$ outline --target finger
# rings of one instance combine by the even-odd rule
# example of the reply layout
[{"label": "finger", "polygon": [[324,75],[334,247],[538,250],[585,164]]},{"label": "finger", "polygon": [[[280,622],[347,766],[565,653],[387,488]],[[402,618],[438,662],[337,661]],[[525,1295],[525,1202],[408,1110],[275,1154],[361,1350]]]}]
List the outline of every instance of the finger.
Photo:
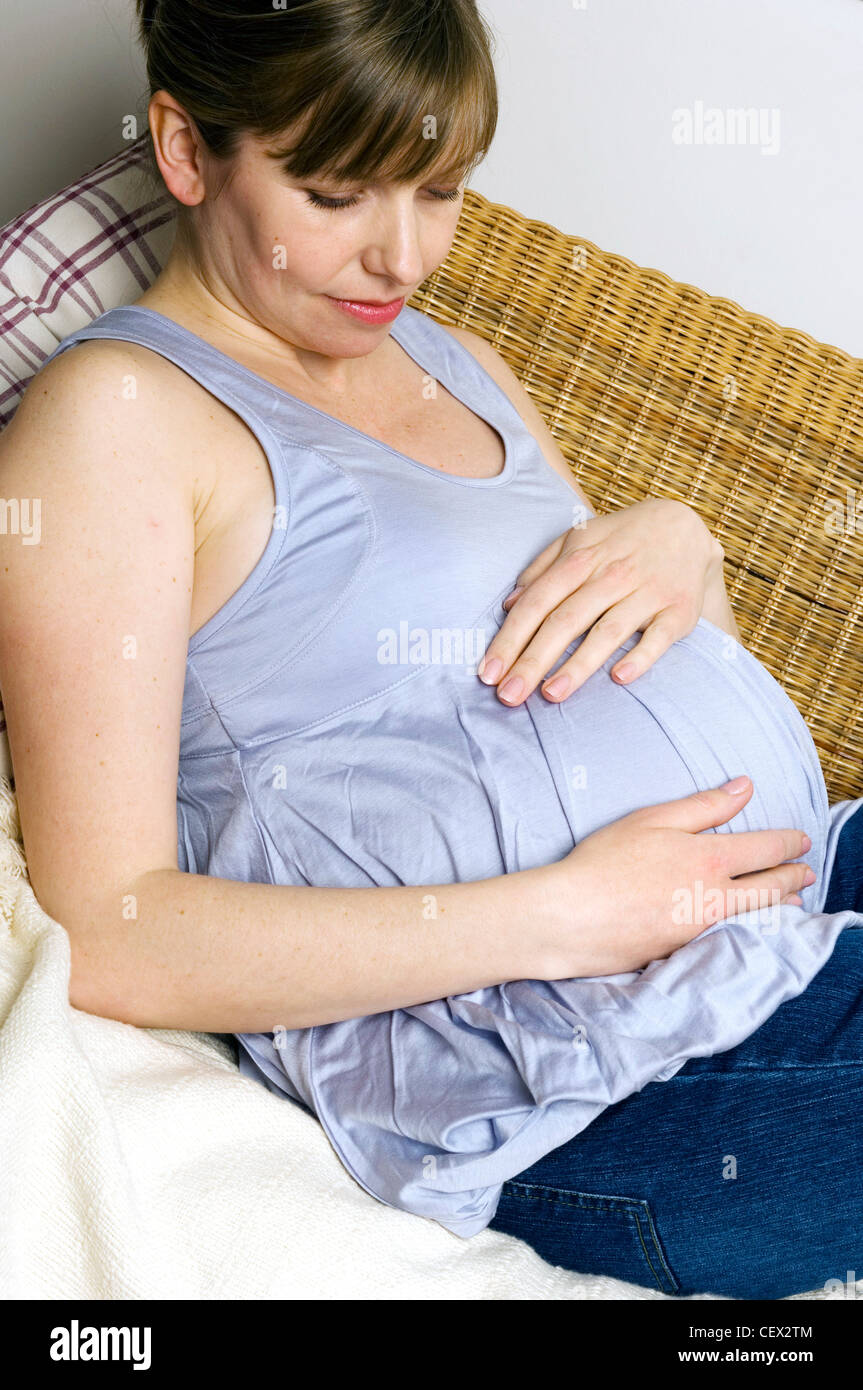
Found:
[{"label": "finger", "polygon": [[[511,705],[525,699],[573,641],[604,616],[607,610],[630,596],[634,571],[632,562],[625,556],[610,562],[599,575],[588,578],[588,567],[596,562],[591,550],[568,551],[519,598],[489,648],[504,664],[502,671],[496,669],[496,678],[508,686],[506,694],[500,689],[501,698]],[[482,675],[485,680],[490,672],[490,663],[483,665]],[[613,652],[624,638],[618,638],[609,648]],[[626,636],[632,635],[631,625]]]},{"label": "finger", "polygon": [[[768,871],[809,851],[812,843],[806,833],[794,827],[760,831],[738,831],[716,836],[709,846],[709,853],[715,869],[733,879],[752,871]],[[743,783],[743,790],[735,794],[721,788],[698,792],[677,801],[647,808],[631,814],[650,825],[693,831],[705,830],[726,823],[746,804],[753,792],[749,778],[739,778],[725,786],[732,786],[738,781]]]},{"label": "finger", "polygon": [[777,905],[786,895],[795,894],[815,881],[816,876],[810,866],[804,863],[783,864],[771,871],[735,879],[732,886],[726,893],[726,906],[730,915],[737,915],[744,912]]},{"label": "finger", "polygon": [[676,606],[660,610],[645,629],[641,638],[610,671],[611,676],[619,682],[627,684],[636,679],[652,666],[675,642],[690,632],[695,624],[689,621],[689,615],[681,608]]},{"label": "finger", "polygon": [[759,831],[734,832],[721,837],[723,842],[715,847],[715,852],[720,855],[726,871],[731,878],[738,879],[744,874],[771,870],[808,852],[812,845],[809,838],[802,830],[784,828]]},{"label": "finger", "polygon": [[[510,704],[520,703],[528,697],[576,638],[589,628],[586,638],[561,669],[549,678],[549,696],[559,702],[587,679],[633,632],[643,613],[642,601],[635,596],[608,605],[609,584],[590,581],[582,591],[567,598],[545,618],[522,652],[507,670],[498,691],[502,700]],[[587,654],[582,652],[587,643]]]},{"label": "finger", "polygon": [[[549,544],[527,567],[519,573],[515,580],[514,589],[524,589],[542,575],[558,557],[567,539],[566,532]],[[512,593],[502,602],[505,609],[517,600]]]},{"label": "finger", "polygon": [[[604,664],[608,659],[644,623],[643,600],[635,594],[601,613],[591,627],[578,649],[542,686],[542,694],[557,702],[567,698]],[[560,611],[564,611],[567,605],[562,605]]]},{"label": "finger", "polygon": [[[596,558],[592,547],[569,552],[560,557],[525,589],[509,612],[486,650],[477,674],[488,684],[497,684],[523,652],[543,622],[588,576]],[[558,649],[558,657],[577,633],[572,632]],[[555,658],[551,656],[544,668],[537,673],[537,681],[547,671]],[[492,662],[500,662],[499,666],[492,667]],[[599,615],[593,612],[592,619]]]},{"label": "finger", "polygon": [[711,788],[696,792],[684,797],[646,807],[630,815],[649,825],[686,831],[693,833],[715,827],[728,821],[746,805],[752,795],[753,787],[749,777],[741,776],[718,788]]}]

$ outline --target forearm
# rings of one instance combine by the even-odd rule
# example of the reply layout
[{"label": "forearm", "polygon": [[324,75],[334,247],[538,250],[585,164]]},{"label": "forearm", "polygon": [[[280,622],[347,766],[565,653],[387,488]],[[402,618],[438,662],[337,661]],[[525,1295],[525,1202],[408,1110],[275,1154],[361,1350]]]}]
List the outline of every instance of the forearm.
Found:
[{"label": "forearm", "polygon": [[102,911],[98,928],[69,930],[72,951],[70,999],[75,1007],[140,1026],[220,1032],[261,1032],[320,1024],[410,1005],[538,974],[547,922],[555,911],[549,876],[540,868],[473,882],[413,887],[325,888],[247,883],[165,869],[145,874],[126,892],[113,895],[118,909]]}]

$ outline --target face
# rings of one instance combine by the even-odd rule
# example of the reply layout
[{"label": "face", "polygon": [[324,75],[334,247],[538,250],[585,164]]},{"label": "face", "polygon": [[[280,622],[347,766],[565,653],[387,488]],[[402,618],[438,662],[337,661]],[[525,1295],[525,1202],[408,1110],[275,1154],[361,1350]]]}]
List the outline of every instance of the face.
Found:
[{"label": "face", "polygon": [[[302,350],[343,358],[366,355],[384,340],[401,304],[444,259],[451,245],[462,204],[463,188],[457,172],[408,184],[383,181],[367,185],[337,185],[321,178],[298,180],[286,174],[280,162],[266,156],[266,143],[246,135],[240,151],[230,164],[203,169],[206,195],[196,208],[197,244],[203,248],[202,274],[219,299]],[[393,305],[389,312],[362,311],[362,305]]]}]

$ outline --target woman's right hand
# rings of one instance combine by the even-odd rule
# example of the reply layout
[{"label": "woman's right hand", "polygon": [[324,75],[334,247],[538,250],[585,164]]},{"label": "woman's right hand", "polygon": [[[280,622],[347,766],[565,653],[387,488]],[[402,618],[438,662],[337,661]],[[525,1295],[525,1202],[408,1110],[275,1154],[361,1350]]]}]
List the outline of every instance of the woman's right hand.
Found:
[{"label": "woman's right hand", "polygon": [[[745,806],[754,791],[749,778],[737,778],[731,784],[635,811],[588,836],[557,864],[550,865],[551,916],[554,925],[544,978],[557,979],[628,972],[667,956],[717,921],[747,911],[780,903],[800,905],[799,890],[816,879],[808,864],[785,862],[809,851],[809,838],[798,829],[775,829],[710,835],[697,833],[727,822]],[[736,794],[726,789],[737,782],[743,786]]]}]

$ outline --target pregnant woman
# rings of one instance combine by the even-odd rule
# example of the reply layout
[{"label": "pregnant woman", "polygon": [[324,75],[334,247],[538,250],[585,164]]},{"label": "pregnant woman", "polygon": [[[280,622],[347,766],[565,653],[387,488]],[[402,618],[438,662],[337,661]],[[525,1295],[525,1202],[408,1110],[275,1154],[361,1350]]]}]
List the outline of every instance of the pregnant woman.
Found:
[{"label": "pregnant woman", "polygon": [[145,295],[66,338],[35,378],[2,441],[1,491],[43,498],[43,544],[8,548],[0,581],[0,665],[25,847],[38,899],[70,932],[72,1004],[139,1025],[235,1033],[244,1072],[317,1115],[345,1166],[372,1195],[470,1236],[489,1224],[525,1239],[552,1262],[665,1290],[776,1298],[863,1269],[861,1103],[863,951],[857,801],[830,808],[814,745],[795,706],[739,641],[712,539],[690,509],[654,500],[602,519],[593,514],[537,411],[499,355],[471,333],[443,327],[404,303],[449,251],[466,176],[494,134],[496,99],[487,35],[471,0],[318,0],[285,6],[164,0],[140,4],[151,91],[149,118],[158,170],[178,204],[177,238],[168,263]]}]

